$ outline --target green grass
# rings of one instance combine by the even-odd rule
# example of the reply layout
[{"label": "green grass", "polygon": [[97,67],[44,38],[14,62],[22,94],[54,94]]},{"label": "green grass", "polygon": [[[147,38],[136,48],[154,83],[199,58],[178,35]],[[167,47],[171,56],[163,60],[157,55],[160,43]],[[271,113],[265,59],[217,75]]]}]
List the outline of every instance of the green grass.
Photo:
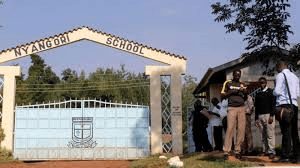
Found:
[{"label": "green grass", "polygon": [[209,155],[203,154],[195,154],[189,155],[182,157],[182,159],[184,162],[184,167],[189,168],[225,168],[240,167],[244,167],[253,166],[253,163],[245,162],[238,162],[224,161],[222,152],[218,154]]},{"label": "green grass", "polygon": [[159,159],[158,157],[160,156],[150,156],[150,157],[143,159],[136,160],[131,162],[130,168],[163,168],[168,167],[168,165],[167,160],[163,159]]},{"label": "green grass", "polygon": [[[180,157],[181,159],[184,163],[184,167],[187,168],[225,168],[244,167],[255,166],[255,164],[254,163],[244,162],[238,162],[224,161],[221,153],[217,154],[209,154],[211,155],[203,154],[198,153],[200,154],[195,154],[187,155]],[[136,160],[131,162],[131,168],[169,168],[168,163],[167,165],[167,160],[161,159],[159,159],[157,155],[156,156],[152,156],[145,159]]]},{"label": "green grass", "polygon": [[0,151],[0,163],[4,163],[14,161],[11,151],[4,149],[1,148]]}]

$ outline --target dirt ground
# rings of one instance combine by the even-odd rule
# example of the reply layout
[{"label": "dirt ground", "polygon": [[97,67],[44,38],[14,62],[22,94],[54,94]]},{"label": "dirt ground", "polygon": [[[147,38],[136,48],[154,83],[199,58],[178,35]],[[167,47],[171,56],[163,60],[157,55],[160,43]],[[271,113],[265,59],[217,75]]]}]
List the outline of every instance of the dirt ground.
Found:
[{"label": "dirt ground", "polygon": [[[122,160],[100,160],[98,161],[47,161],[25,162],[16,162],[4,163],[0,163],[0,168],[129,168],[130,164],[130,161]],[[299,166],[300,168],[300,164],[284,163],[274,163],[266,156],[243,156],[243,160],[245,161],[259,163],[259,166],[291,166],[291,167],[295,166]],[[232,156],[229,156],[229,160],[233,162],[241,162]],[[211,153],[207,155],[217,155]]]},{"label": "dirt ground", "polygon": [[[290,167],[299,166],[300,168],[300,164],[286,163],[275,163],[266,156],[243,156],[243,161],[245,161],[259,163],[259,166],[292,166]],[[229,156],[229,160],[232,161],[240,161],[238,160],[234,157],[233,156]]]},{"label": "dirt ground", "polygon": [[50,161],[30,162],[24,162],[6,163],[2,163],[0,164],[0,168],[128,168],[130,163],[130,161],[126,161],[113,160],[109,161]]}]

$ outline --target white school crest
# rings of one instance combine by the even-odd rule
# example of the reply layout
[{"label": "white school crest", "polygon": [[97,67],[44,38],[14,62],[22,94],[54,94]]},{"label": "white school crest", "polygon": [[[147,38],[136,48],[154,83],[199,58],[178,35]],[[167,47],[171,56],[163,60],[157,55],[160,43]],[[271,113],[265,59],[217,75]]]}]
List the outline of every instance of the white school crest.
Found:
[{"label": "white school crest", "polygon": [[72,117],[72,141],[69,142],[68,146],[71,148],[93,148],[97,145],[96,141],[93,141],[93,118],[91,117]]}]

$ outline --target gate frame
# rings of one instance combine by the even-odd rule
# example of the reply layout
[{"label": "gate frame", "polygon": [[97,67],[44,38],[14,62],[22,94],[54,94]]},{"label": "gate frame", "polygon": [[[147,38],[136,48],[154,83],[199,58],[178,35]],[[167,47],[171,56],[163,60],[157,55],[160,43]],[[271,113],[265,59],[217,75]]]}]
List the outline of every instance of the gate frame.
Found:
[{"label": "gate frame", "polygon": [[[2,63],[17,59],[54,48],[59,47],[79,41],[83,40],[87,40],[120,50],[159,62],[165,64],[164,66],[145,66],[145,73],[150,76],[150,94],[151,134],[151,154],[155,154],[162,153],[162,120],[161,97],[161,92],[160,88],[161,82],[160,76],[165,75],[171,75],[171,114],[172,136],[172,154],[183,154],[182,125],[182,108],[181,77],[186,71],[186,58],[178,55],[154,48],[107,33],[84,26],[69,31],[45,38],[0,51],[0,63]],[[0,66],[0,75],[4,76],[3,98],[2,127],[6,136],[1,146],[9,150],[13,150],[14,112],[16,85],[16,76],[20,76],[21,72],[20,66]]]},{"label": "gate frame", "polygon": [[[148,105],[144,105],[128,103],[105,101],[97,99],[71,99],[69,100],[55,101],[51,102],[38,104],[20,105],[15,107],[16,111],[21,108],[22,112],[27,110],[30,111],[31,109],[38,110],[49,110],[49,109],[53,110],[57,110],[61,109],[71,111],[75,109],[79,110],[83,113],[85,109],[91,110],[100,109],[116,109],[114,108],[136,109],[140,108],[143,109],[147,109],[147,117],[148,121],[147,126],[147,143],[147,147],[146,152],[148,154],[142,155],[142,156],[136,153],[136,157],[129,157],[128,152],[126,157],[105,157],[105,153],[103,158],[99,157],[87,158],[82,157],[82,152],[80,158],[73,157],[68,154],[69,157],[47,158],[43,158],[37,157],[39,158],[20,157],[18,158],[13,152],[14,158],[16,158],[24,161],[29,160],[75,160],[87,160],[104,159],[108,160],[123,159],[139,159],[150,155],[150,132],[149,128],[150,116],[150,110]],[[79,150],[93,149],[94,147],[90,148],[90,147],[84,148],[69,148],[70,150],[74,149],[78,151]],[[17,139],[24,139],[24,137],[18,137],[14,136],[14,145]],[[113,118],[105,115],[104,119]],[[101,118],[103,117],[95,117],[93,118],[95,122],[97,118]],[[95,129],[102,129],[98,127],[98,128],[95,124],[94,127]],[[119,118],[116,113],[114,119]],[[15,125],[16,127],[16,122],[18,118],[15,117]],[[128,117],[128,112],[126,118],[128,122],[129,117]],[[14,146],[14,152],[16,152],[16,146]],[[141,147],[136,145],[137,150]],[[28,150],[28,143],[26,146],[26,150]],[[97,143],[96,138],[92,139]],[[19,116],[19,119],[25,119]],[[130,147],[127,146],[127,152]],[[40,116],[35,119],[40,119]],[[29,149],[32,150],[39,150],[37,149]],[[46,119],[43,116],[42,119]],[[67,119],[64,116],[63,119]],[[72,141],[72,138],[68,139]],[[87,116],[82,116],[83,117],[89,117]],[[27,118],[27,122],[28,120],[30,118]],[[124,128],[129,128],[128,126]],[[49,119],[49,115],[47,118]],[[25,138],[28,139],[28,137]],[[21,129],[23,128],[18,128]],[[66,128],[61,128],[64,129]],[[73,127],[72,130],[73,132]],[[117,148],[119,147],[114,147]],[[43,149],[46,150],[48,149]],[[49,152],[48,155],[49,157]]]}]

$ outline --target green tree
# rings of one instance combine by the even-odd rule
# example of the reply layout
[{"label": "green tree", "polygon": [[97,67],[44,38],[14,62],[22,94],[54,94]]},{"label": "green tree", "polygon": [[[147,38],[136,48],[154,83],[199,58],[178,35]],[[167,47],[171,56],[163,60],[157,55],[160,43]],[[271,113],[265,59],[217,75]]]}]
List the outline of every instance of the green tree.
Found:
[{"label": "green tree", "polygon": [[61,76],[62,82],[74,82],[78,80],[78,76],[76,71],[74,70],[70,70],[72,69],[68,68],[62,71],[64,72],[61,73],[62,77]]},{"label": "green tree", "polygon": [[95,97],[105,101],[122,102],[126,102],[131,103],[129,102],[138,103],[149,104],[149,87],[146,86],[149,82],[142,73],[137,74],[133,73],[126,70],[124,65],[120,65],[120,69],[106,68],[107,69],[99,68],[94,72],[90,73],[88,79],[89,83],[99,89],[88,92],[85,92],[85,94],[88,94],[88,97]]},{"label": "green tree", "polygon": [[237,31],[241,34],[245,34],[244,40],[248,42],[247,50],[252,49],[258,48],[264,46],[275,46],[279,48],[283,48],[289,45],[288,40],[288,33],[294,33],[290,30],[291,26],[286,23],[288,18],[290,15],[287,9],[290,5],[287,0],[230,0],[226,3],[222,4],[218,2],[211,5],[213,14],[216,15],[215,22],[225,22],[225,27],[228,33]]},{"label": "green tree", "polygon": [[[26,83],[24,79],[25,79],[25,76],[22,72],[20,77],[16,77],[16,87],[17,85],[15,100],[17,105],[28,104],[26,103],[30,102],[28,95],[28,93],[23,92],[26,91],[27,91],[27,87]],[[19,92],[20,91],[22,92]]]},{"label": "green tree", "polygon": [[294,70],[299,70],[300,68],[300,43],[299,43],[295,45],[289,50],[289,57],[288,57],[290,64]]},{"label": "green tree", "polygon": [[44,61],[39,55],[33,54],[31,56],[31,60],[32,65],[29,68],[28,74],[28,78],[26,79],[26,83],[28,86],[27,90],[28,89],[35,91],[28,95],[31,103],[39,102],[43,102],[43,101],[56,99],[58,96],[56,92],[51,92],[51,90],[56,86],[54,85],[60,82],[60,81],[56,74],[52,71],[51,67],[46,65]]},{"label": "green tree", "polygon": [[188,122],[187,121],[188,107],[192,106],[195,99],[193,94],[192,94],[195,89],[197,86],[196,78],[190,75],[186,75],[183,77],[184,81],[182,88],[182,107],[183,115],[182,113],[183,125],[183,132],[184,146],[184,150],[187,150],[187,133],[186,135],[187,128],[186,130]]},{"label": "green tree", "polygon": [[126,70],[124,65],[121,65],[120,69],[106,68],[99,68],[94,72],[90,73],[87,77],[84,71],[81,71],[77,76],[77,72],[69,68],[62,71],[60,80],[50,67],[46,65],[43,59],[37,55],[31,55],[32,63],[29,69],[27,79],[25,79],[23,75],[17,82],[17,104],[40,103],[39,102],[60,100],[96,98],[105,101],[134,103],[145,104],[149,104],[150,95],[149,88],[149,79],[146,79],[145,75],[141,73],[137,74]]},{"label": "green tree", "polygon": [[[79,86],[80,88],[79,78],[77,72],[74,70],[70,70],[72,69],[68,68],[64,70],[63,70],[61,74],[61,83],[55,88],[57,89],[62,88],[60,89],[64,89],[67,91],[63,91],[62,90],[60,99],[64,99],[66,100],[79,98],[78,93],[79,92],[73,92],[73,91],[68,89],[68,87],[76,86],[77,87]],[[77,85],[74,85],[75,84]]]}]

